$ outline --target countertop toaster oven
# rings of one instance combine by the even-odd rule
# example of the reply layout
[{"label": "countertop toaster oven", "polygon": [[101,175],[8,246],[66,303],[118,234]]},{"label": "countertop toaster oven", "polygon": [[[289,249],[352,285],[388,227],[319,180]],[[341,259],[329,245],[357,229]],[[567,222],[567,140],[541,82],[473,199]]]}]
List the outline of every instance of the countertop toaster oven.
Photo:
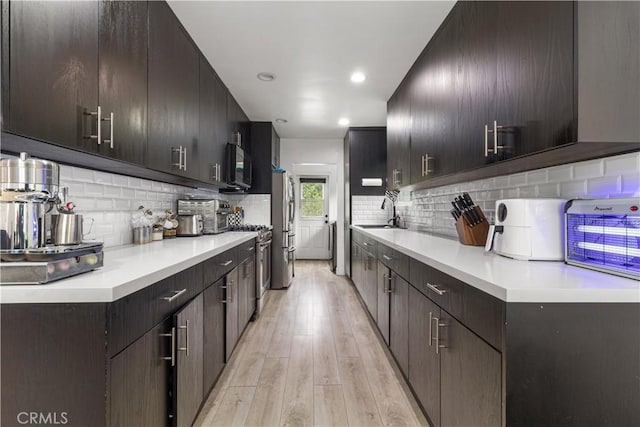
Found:
[{"label": "countertop toaster oven", "polygon": [[573,200],[568,203],[565,212],[566,239],[565,256],[565,263],[640,280],[640,198],[631,198],[587,200]]}]

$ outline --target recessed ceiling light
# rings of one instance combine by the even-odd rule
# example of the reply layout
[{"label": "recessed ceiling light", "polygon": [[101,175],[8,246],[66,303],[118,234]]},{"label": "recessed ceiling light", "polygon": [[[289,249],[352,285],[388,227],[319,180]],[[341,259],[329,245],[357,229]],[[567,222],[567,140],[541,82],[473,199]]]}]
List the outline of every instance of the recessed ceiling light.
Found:
[{"label": "recessed ceiling light", "polygon": [[345,118],[340,118],[338,124],[341,126],[345,126],[349,125],[350,122],[349,119]]},{"label": "recessed ceiling light", "polygon": [[354,72],[351,76],[351,81],[355,83],[362,83],[364,80],[365,82],[366,77],[363,72]]},{"label": "recessed ceiling light", "polygon": [[269,82],[275,80],[276,78],[275,74],[268,72],[261,72],[257,74],[257,77],[259,80]]},{"label": "recessed ceiling light", "polygon": [[283,118],[276,118],[275,121],[276,123],[280,123],[283,124],[288,122],[289,121]]}]

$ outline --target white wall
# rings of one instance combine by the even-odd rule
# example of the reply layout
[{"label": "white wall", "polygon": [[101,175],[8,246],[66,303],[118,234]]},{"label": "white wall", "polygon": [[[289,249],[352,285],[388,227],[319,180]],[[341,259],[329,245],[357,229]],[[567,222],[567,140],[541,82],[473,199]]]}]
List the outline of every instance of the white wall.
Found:
[{"label": "white wall", "polygon": [[331,220],[337,222],[337,274],[344,275],[344,186],[344,170],[343,139],[281,139],[281,167],[297,176],[304,175],[329,175],[330,206],[329,215]]}]

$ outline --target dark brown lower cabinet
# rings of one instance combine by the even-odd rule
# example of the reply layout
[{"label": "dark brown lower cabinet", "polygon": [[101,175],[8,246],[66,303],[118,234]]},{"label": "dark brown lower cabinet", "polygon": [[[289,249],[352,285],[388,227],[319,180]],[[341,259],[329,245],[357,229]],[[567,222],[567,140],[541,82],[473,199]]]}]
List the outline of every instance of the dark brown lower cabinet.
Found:
[{"label": "dark brown lower cabinet", "polygon": [[362,286],[361,295],[369,312],[374,319],[375,320],[377,316],[377,270],[377,260],[375,255],[363,249],[363,259],[362,263],[363,267],[362,280]]},{"label": "dark brown lower cabinet", "polygon": [[238,297],[239,267],[235,267],[225,278],[225,317],[226,330],[225,341],[225,357],[227,362],[229,360],[239,337],[239,325],[238,321],[239,299]]},{"label": "dark brown lower cabinet", "polygon": [[501,426],[501,354],[443,310],[440,319],[440,343],[446,347],[440,349],[441,361],[441,425],[446,426]]},{"label": "dark brown lower cabinet", "polygon": [[421,293],[411,286],[408,295],[409,329],[409,381],[424,410],[434,426],[501,426],[501,380],[502,359],[500,353]]},{"label": "dark brown lower cabinet", "polygon": [[225,310],[223,301],[224,297],[224,278],[209,286],[203,293],[204,297],[203,306],[204,315],[203,336],[203,393],[206,396],[225,366]]},{"label": "dark brown lower cabinet", "polygon": [[255,261],[253,257],[245,259],[240,265],[238,272],[238,328],[240,334],[249,321],[255,310]]},{"label": "dark brown lower cabinet", "polygon": [[439,352],[435,352],[433,338],[432,318],[440,318],[440,308],[414,288],[409,287],[409,307],[408,338],[409,358],[408,362],[409,370],[409,381],[419,401],[430,420],[432,426],[436,427],[440,426],[440,376],[441,372]]},{"label": "dark brown lower cabinet", "polygon": [[167,319],[156,326],[120,353],[110,361],[111,382],[110,389],[110,425],[115,426],[135,425],[142,426],[165,426],[169,424],[169,375],[171,368],[171,337],[172,323],[171,319]]},{"label": "dark brown lower cabinet", "polygon": [[387,345],[389,345],[389,328],[390,324],[389,315],[389,294],[388,290],[390,281],[389,270],[385,265],[378,261],[377,266],[377,306],[378,308],[376,321],[381,334]]},{"label": "dark brown lower cabinet", "polygon": [[173,382],[174,414],[174,425],[179,427],[186,426],[191,426],[197,414],[203,398],[203,295],[199,294],[198,296],[173,316],[175,332],[176,350]]},{"label": "dark brown lower cabinet", "polygon": [[410,285],[393,271],[391,271],[391,285],[389,291],[389,330],[390,348],[400,367],[403,373],[407,376],[408,370],[408,311],[409,289]]}]

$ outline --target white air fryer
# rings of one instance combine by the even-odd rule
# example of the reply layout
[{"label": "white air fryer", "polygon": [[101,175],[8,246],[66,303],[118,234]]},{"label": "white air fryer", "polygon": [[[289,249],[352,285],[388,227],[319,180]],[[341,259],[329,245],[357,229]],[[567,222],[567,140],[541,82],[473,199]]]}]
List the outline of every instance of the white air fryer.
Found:
[{"label": "white air fryer", "polygon": [[561,199],[505,199],[496,201],[495,224],[490,229],[486,247],[487,251],[492,248],[494,252],[503,256],[523,260],[564,261],[564,208],[567,200]]}]

